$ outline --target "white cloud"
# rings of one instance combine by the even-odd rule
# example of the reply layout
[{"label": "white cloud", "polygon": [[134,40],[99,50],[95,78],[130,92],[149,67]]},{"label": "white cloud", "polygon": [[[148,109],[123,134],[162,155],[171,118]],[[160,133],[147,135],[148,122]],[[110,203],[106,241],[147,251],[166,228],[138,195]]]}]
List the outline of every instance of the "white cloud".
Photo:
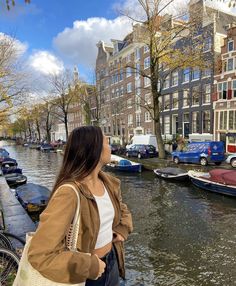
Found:
[{"label": "white cloud", "polygon": [[56,74],[58,74],[63,71],[64,67],[63,62],[61,61],[55,56],[51,53],[47,51],[38,51],[34,53],[29,57],[29,66],[30,66],[36,71],[38,71],[45,75]]},{"label": "white cloud", "polygon": [[103,18],[89,18],[85,21],[75,21],[72,28],[66,28],[54,38],[54,44],[56,48],[64,57],[68,59],[74,64],[81,64],[87,67],[90,66],[94,66],[97,53],[97,49],[96,44],[101,40],[106,42],[110,42],[110,39],[122,39],[131,31],[132,27],[131,22],[127,18],[123,17],[117,17],[116,19],[110,20]]},{"label": "white cloud", "polygon": [[16,57],[20,57],[21,56],[27,51],[28,47],[29,46],[25,43],[23,43],[9,35],[5,34],[1,32],[0,33],[0,42],[3,42],[10,46],[12,46],[14,50],[14,54]]}]

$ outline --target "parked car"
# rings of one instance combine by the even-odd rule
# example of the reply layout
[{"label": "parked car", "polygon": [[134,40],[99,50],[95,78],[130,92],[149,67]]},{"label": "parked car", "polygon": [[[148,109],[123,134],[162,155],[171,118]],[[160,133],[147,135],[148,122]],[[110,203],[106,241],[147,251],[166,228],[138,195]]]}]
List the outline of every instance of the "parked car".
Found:
[{"label": "parked car", "polygon": [[143,158],[156,157],[158,154],[155,147],[152,145],[138,144],[136,144],[130,147],[130,148],[126,150],[126,156],[129,157],[138,157],[139,159]]},{"label": "parked car", "polygon": [[171,154],[172,156],[172,160],[177,164],[181,162],[188,163],[199,163],[203,166],[205,166],[209,163],[216,163],[214,164],[219,165],[225,160],[224,147],[224,142],[220,141],[211,141],[207,142],[196,142],[190,143],[186,146],[185,150],[181,151],[172,152]]},{"label": "parked car", "polygon": [[119,144],[112,144],[110,145],[111,151],[112,154],[117,154],[119,151],[121,147]]},{"label": "parked car", "polygon": [[236,168],[236,153],[232,153],[234,154],[231,154],[227,157],[226,162],[226,163],[231,164],[232,167],[235,168]]}]

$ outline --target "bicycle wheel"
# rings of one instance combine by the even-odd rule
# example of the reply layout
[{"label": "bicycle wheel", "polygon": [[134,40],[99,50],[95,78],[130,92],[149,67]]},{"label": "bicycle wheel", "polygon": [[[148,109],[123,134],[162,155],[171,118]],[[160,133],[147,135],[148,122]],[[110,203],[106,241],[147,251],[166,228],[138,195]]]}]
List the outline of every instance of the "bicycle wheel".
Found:
[{"label": "bicycle wheel", "polygon": [[20,260],[17,254],[11,250],[3,248],[0,248],[0,285],[3,286],[8,286],[12,285],[15,278]]},{"label": "bicycle wheel", "polygon": [[13,250],[13,247],[11,241],[2,233],[0,233],[0,247],[2,248],[6,248],[12,250]]},{"label": "bicycle wheel", "polygon": [[25,244],[25,240],[16,235],[15,235],[11,233],[6,232],[2,232],[2,233],[10,242],[12,246],[11,250],[23,249],[23,248]]}]

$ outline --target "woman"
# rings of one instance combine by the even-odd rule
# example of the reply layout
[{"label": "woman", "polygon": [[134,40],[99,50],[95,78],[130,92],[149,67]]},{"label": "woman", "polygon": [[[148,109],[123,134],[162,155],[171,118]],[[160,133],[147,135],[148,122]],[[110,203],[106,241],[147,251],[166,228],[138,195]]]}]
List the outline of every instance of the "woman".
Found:
[{"label": "woman", "polygon": [[[109,145],[106,138],[99,127],[91,126],[85,126],[74,129],[69,136],[64,155],[63,163],[55,184],[50,201],[45,211],[41,214],[39,226],[31,242],[28,254],[28,258],[31,265],[43,275],[50,280],[62,283],[78,283],[86,281],[86,286],[114,286],[119,285],[119,275],[123,278],[125,274],[124,267],[124,256],[123,241],[127,239],[128,234],[132,231],[132,220],[131,215],[126,206],[121,200],[119,180],[101,171],[101,168],[110,161],[111,154]],[[68,251],[65,246],[65,238],[67,234],[75,213],[77,202],[77,198],[75,193],[68,185],[63,187],[65,183],[72,183],[77,187],[80,197],[80,211],[81,213],[79,234],[77,244],[78,252]]]}]

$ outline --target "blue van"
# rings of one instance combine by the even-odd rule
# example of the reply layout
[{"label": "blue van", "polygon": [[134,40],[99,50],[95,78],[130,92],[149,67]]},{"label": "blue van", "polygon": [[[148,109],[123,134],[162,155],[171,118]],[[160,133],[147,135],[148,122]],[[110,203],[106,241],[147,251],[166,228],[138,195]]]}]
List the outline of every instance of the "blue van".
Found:
[{"label": "blue van", "polygon": [[220,165],[225,159],[224,146],[224,142],[220,141],[211,141],[207,142],[194,142],[187,144],[186,149],[183,151],[179,151],[173,152],[171,153],[172,157],[172,160],[177,164],[181,162],[186,163],[195,163],[199,164],[199,162],[202,166],[206,166],[209,163],[215,163],[216,165]]}]

